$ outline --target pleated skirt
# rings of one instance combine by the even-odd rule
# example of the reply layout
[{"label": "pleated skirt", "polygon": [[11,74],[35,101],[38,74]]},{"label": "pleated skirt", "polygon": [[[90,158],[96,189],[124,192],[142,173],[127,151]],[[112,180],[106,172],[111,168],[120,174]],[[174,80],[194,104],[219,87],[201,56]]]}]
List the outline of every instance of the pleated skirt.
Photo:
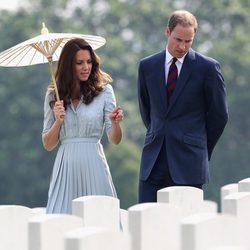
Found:
[{"label": "pleated skirt", "polygon": [[95,138],[73,138],[71,139],[66,139],[62,141],[57,154],[54,165],[48,194],[48,201],[46,211],[48,213],[61,213],[72,214],[72,200],[81,196],[94,195],[103,195],[117,197],[115,189],[110,172],[103,149],[103,147],[99,140]]}]

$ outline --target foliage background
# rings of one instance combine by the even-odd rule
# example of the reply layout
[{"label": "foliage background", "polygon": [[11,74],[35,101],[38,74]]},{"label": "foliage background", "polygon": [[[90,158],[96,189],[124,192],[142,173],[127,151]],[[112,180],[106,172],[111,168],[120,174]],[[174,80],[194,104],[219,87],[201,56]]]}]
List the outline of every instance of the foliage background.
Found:
[{"label": "foliage background", "polygon": [[[250,176],[249,158],[250,146],[250,120],[249,116],[250,104],[250,59],[249,55],[250,51],[250,4],[249,0],[209,0],[99,0],[22,0],[19,9],[13,12],[0,10],[0,31],[1,35],[0,52],[16,44],[39,34],[41,25],[44,21],[51,32],[65,32],[90,34],[104,36],[108,43],[97,51],[102,60],[102,68],[112,75],[118,104],[124,108],[126,118],[123,123],[124,137],[122,143],[118,146],[109,145],[105,137],[103,142],[115,185],[123,208],[127,208],[137,203],[137,189],[140,155],[145,131],[138,112],[136,83],[137,79],[137,66],[140,59],[152,53],[165,49],[166,43],[164,32],[169,14],[176,9],[186,9],[194,13],[198,17],[199,27],[193,46],[198,51],[215,58],[220,62],[225,79],[227,89],[230,118],[224,133],[215,150],[210,164],[211,172],[211,183],[204,188],[205,199],[213,200],[219,203],[221,186],[239,181]],[[49,182],[56,151],[47,152],[42,148],[41,137],[43,114],[43,104],[46,88],[50,81],[47,64],[28,67],[18,68],[0,68],[0,103],[1,109],[0,124],[0,204],[17,204],[33,207],[46,205]]]}]

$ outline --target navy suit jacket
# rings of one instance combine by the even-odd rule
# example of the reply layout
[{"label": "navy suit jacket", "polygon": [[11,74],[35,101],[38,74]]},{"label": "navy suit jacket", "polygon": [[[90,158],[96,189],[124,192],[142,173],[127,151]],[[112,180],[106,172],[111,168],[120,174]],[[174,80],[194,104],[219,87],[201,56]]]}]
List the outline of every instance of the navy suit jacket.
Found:
[{"label": "navy suit jacket", "polygon": [[167,105],[165,70],[165,51],[160,52],[145,58],[140,61],[138,73],[138,94],[140,113],[147,130],[141,157],[140,176],[140,180],[146,180],[151,172],[165,139],[168,167],[173,181],[177,184],[203,184],[209,182],[209,160],[213,150],[218,140],[221,135],[228,120],[228,110],[226,100],[226,94],[223,76],[222,76],[219,63],[213,59],[202,55],[190,49],[184,60],[174,93],[171,98],[171,103]]}]

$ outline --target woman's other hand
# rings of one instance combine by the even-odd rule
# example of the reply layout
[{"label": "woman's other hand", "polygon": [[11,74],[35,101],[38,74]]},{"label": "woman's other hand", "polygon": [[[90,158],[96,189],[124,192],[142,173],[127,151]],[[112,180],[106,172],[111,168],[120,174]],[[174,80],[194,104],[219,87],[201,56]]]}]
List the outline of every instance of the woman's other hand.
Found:
[{"label": "woman's other hand", "polygon": [[119,107],[117,107],[111,112],[109,116],[112,123],[119,123],[123,120],[124,116],[123,111],[121,108],[122,107],[117,106]]}]

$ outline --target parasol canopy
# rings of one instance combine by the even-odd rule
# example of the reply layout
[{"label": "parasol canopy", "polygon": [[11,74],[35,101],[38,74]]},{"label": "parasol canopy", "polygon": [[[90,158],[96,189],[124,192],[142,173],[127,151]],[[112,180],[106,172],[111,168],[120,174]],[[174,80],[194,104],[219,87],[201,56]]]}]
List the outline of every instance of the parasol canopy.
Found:
[{"label": "parasol canopy", "polygon": [[52,61],[57,61],[64,46],[68,41],[74,38],[82,38],[95,50],[103,46],[106,42],[105,38],[99,36],[79,34],[67,33],[50,33],[43,22],[43,26],[41,30],[41,34],[35,37],[20,43],[0,53],[0,66],[7,67],[17,67],[33,65],[47,63],[49,63],[52,80],[55,88],[57,100],[59,100],[59,97],[54,75],[52,68]]}]

